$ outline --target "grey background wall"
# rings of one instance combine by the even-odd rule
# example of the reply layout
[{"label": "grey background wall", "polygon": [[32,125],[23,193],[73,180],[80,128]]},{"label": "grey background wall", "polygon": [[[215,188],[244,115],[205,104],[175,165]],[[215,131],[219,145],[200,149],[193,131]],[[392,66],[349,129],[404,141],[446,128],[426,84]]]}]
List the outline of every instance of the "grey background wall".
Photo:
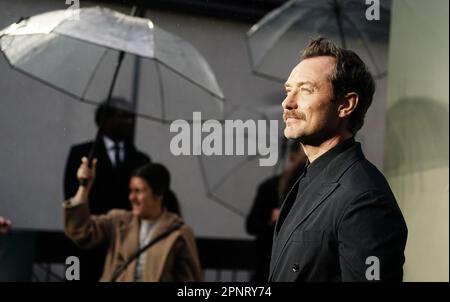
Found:
[{"label": "grey background wall", "polygon": [[[0,163],[2,174],[0,181],[0,214],[11,219],[16,229],[62,229],[61,205],[62,197],[62,179],[65,161],[70,145],[93,138],[96,130],[93,121],[93,107],[79,102],[31,79],[22,74],[10,69],[4,59],[0,57],[0,139],[2,146],[0,150]],[[157,25],[187,40],[201,52],[210,64],[226,97],[225,111],[229,113],[241,105],[252,111],[261,106],[280,106],[284,94],[282,84],[263,79],[252,75],[245,44],[245,34],[252,24],[242,23],[154,10],[145,14]],[[180,199],[182,211],[186,221],[192,226],[198,237],[248,238],[244,227],[245,217],[237,214],[209,198],[200,174],[198,157],[173,157],[169,150],[170,134],[167,126],[140,119],[137,124],[136,145],[149,154],[154,160],[165,163],[172,172],[174,190]],[[379,168],[383,167],[386,79],[377,81],[378,89],[372,106],[369,110],[365,125],[358,137],[362,142],[366,154]],[[23,0],[12,1],[0,0],[0,29],[16,21],[19,17],[34,15],[46,11],[67,8],[64,0],[45,0],[41,1]],[[258,177],[271,175],[272,169],[264,169],[253,173],[254,177],[243,178],[235,177],[233,190],[229,192],[247,211],[253,200]],[[128,13],[131,8],[120,6],[110,6],[119,11]],[[92,6],[96,3],[81,0],[81,7]],[[220,173],[218,166],[209,166],[210,173]],[[281,106],[278,112],[272,113],[273,118],[280,118]]]},{"label": "grey background wall", "polygon": [[389,66],[392,71],[389,80],[385,160],[385,172],[405,217],[409,230],[406,252],[405,281],[449,281],[449,185],[449,151],[448,147],[449,139],[449,63],[448,16],[449,2],[445,0],[422,1],[418,0],[396,0],[394,4],[390,48],[390,59]]}]

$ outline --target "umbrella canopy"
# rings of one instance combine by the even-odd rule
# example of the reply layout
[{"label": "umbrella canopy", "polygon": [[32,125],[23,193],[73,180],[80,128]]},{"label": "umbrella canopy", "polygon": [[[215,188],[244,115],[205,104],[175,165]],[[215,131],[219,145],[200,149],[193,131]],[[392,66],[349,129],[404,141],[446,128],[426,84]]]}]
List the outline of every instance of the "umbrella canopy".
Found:
[{"label": "umbrella canopy", "polygon": [[[88,103],[98,104],[108,98],[108,89],[113,86],[112,94],[130,99],[136,114],[162,122],[169,122],[176,119],[192,120],[192,111],[202,112],[202,117],[221,119],[224,96],[208,63],[194,47],[182,39],[157,27],[148,19],[129,16],[106,8],[94,7],[79,10],[79,20],[75,20],[63,10],[49,12],[28,18],[11,25],[0,32],[0,46],[3,54],[11,66],[63,92]],[[116,84],[111,85],[111,80],[116,69],[118,58],[122,52],[123,60]],[[141,79],[142,85],[134,84],[137,77]]]},{"label": "umbrella canopy", "polygon": [[256,74],[278,81],[284,82],[293,66],[298,62],[301,50],[305,47],[310,39],[320,36],[326,37],[346,48],[355,51],[368,66],[373,75],[377,78],[386,75],[390,19],[390,0],[381,0],[379,8],[379,20],[368,20],[365,13],[369,8],[365,1],[357,0],[291,0],[268,14],[264,17],[247,32],[247,43],[253,70]]},{"label": "umbrella canopy", "polygon": [[[237,155],[220,156],[212,155],[208,156],[204,155],[198,157],[199,164],[203,182],[207,192],[207,196],[213,201],[232,212],[242,217],[246,217],[254,200],[257,188],[263,181],[276,175],[282,167],[281,163],[278,159],[283,156],[277,155],[277,163],[273,166],[261,166],[259,160],[263,157],[258,150],[255,155]],[[227,115],[226,120],[237,121],[235,120],[248,121],[266,121],[269,128],[269,116],[266,108],[254,108],[238,107],[233,110]],[[226,132],[223,134],[224,144],[232,142],[236,148],[240,142],[235,138],[241,136],[245,138],[241,142],[245,147],[247,151],[249,144],[259,145],[259,134],[245,131],[239,130],[234,133]],[[267,129],[266,135],[266,143],[269,143],[269,136],[275,136],[279,145],[279,127],[277,129]],[[282,106],[277,106],[279,112]]]}]

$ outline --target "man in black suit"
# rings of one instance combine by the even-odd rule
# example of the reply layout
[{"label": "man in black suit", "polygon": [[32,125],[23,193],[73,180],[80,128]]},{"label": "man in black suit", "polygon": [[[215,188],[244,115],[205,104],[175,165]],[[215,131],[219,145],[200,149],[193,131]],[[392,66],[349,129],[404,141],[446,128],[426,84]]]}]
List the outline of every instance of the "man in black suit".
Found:
[{"label": "man in black suit", "polygon": [[284,132],[286,137],[300,141],[308,158],[308,162],[303,173],[285,199],[275,229],[270,268],[270,281],[402,281],[407,228],[394,196],[384,176],[363,155],[360,144],[354,141],[354,136],[363,124],[365,114],[371,103],[375,88],[375,83],[366,66],[354,52],[340,48],[326,39],[320,38],[312,41],[303,52],[300,62],[292,71],[285,85],[287,95],[282,104],[284,111],[283,115],[286,125]]},{"label": "man in black suit", "polygon": [[[100,128],[101,116],[105,115],[100,130],[101,137],[96,146],[92,157],[97,159],[97,176],[89,197],[89,206],[92,214],[103,214],[114,208],[127,209],[131,208],[128,198],[130,176],[132,171],[141,166],[150,162],[149,157],[136,149],[132,142],[134,117],[126,100],[119,98],[113,98],[108,106],[104,103],[97,108],[95,116],[96,125]],[[64,195],[66,200],[75,195],[79,184],[76,177],[76,173],[83,156],[88,156],[95,142],[91,141],[71,147],[66,165],[64,185]],[[100,277],[102,271],[105,252],[101,249],[83,252],[81,256],[80,263],[81,280],[88,281],[97,281]]]}]

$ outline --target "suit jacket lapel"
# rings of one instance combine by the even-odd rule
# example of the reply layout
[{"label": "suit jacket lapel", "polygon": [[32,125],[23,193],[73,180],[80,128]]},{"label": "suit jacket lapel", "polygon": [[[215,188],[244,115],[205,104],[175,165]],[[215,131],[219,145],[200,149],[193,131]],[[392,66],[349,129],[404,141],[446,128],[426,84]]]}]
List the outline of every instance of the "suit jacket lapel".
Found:
[{"label": "suit jacket lapel", "polygon": [[[275,225],[275,234],[277,234],[278,233],[288,214],[293,205],[290,205],[290,202],[291,198],[296,198],[296,195],[298,191],[297,189],[300,181],[304,176],[305,175],[305,171],[303,171],[303,172],[293,185],[292,187],[286,196],[285,199],[282,204],[280,211],[279,219],[277,221]],[[291,202],[295,202],[295,200]]]},{"label": "suit jacket lapel", "polygon": [[299,217],[299,219],[294,221],[298,221],[298,222],[289,234],[288,238],[290,237],[297,227],[305,221],[314,211],[320,204],[326,200],[326,198],[340,185],[337,183],[326,183],[321,186],[321,190],[312,201],[311,204],[308,204],[308,209],[302,213]]},{"label": "suit jacket lapel", "polygon": [[[279,232],[277,240],[277,245],[282,247],[277,249],[273,256],[276,260],[271,270],[271,277],[276,268],[282,254],[290,238],[296,229],[316,210],[319,205],[323,203],[330,194],[338,187],[339,183],[326,183],[322,187],[321,191],[313,198],[308,201],[306,206],[300,214],[296,217],[284,223]],[[288,222],[291,221],[296,222],[295,226],[293,226]],[[295,214],[295,211],[290,211],[290,215]],[[297,205],[295,203],[291,209],[295,209],[293,208]],[[287,233],[284,231],[288,231]]]}]

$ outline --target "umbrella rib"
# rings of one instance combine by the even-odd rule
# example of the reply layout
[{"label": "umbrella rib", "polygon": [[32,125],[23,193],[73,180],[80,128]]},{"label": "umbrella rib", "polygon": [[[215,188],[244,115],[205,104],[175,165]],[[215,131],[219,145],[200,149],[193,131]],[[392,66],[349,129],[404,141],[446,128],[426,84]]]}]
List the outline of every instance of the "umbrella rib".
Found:
[{"label": "umbrella rib", "polygon": [[287,80],[279,77],[267,74],[264,73],[256,70],[255,68],[253,71],[252,69],[253,74],[254,74],[260,77],[265,78],[269,80],[275,81],[278,82],[283,83]]},{"label": "umbrella rib", "polygon": [[[251,29],[255,26],[260,27],[262,23],[263,24],[266,24],[274,20],[280,16],[283,13],[292,7],[301,7],[306,9],[310,9],[306,12],[316,9],[316,6],[311,6],[307,5],[310,3],[299,3],[302,1],[294,0],[290,0],[292,1],[288,1],[280,6],[271,11],[264,16],[255,24],[252,27],[246,34],[247,36],[258,30],[258,27],[255,31]],[[301,16],[297,17],[300,18]]]},{"label": "umbrella rib", "polygon": [[378,68],[375,57],[374,57],[372,52],[368,46],[369,45],[369,41],[367,40],[365,35],[352,20],[348,16],[344,14],[343,17],[351,24],[352,24],[363,40],[365,42],[363,43],[364,47],[368,53],[370,59],[373,63],[375,70],[376,68],[375,72],[377,73],[377,77],[378,75],[382,76],[383,75]]},{"label": "umbrella rib", "polygon": [[211,188],[212,191],[216,190],[218,187],[230,177],[231,177],[234,172],[243,167],[241,166],[246,163],[251,161],[257,157],[255,156],[248,156],[237,165],[231,169],[219,179],[215,185]]},{"label": "umbrella rib", "polygon": [[161,104],[161,114],[163,119],[165,120],[166,118],[166,113],[164,101],[165,97],[164,92],[164,86],[162,82],[161,76],[161,72],[159,66],[158,61],[155,60],[155,64],[157,75],[158,84],[159,88]]},{"label": "umbrella rib", "polygon": [[[3,50],[6,50],[13,42],[13,41],[11,38],[9,42],[7,45],[4,45]],[[0,34],[0,40],[1,42],[2,38],[7,36],[6,34],[2,34],[1,36]],[[5,43],[5,41],[2,41],[2,43]],[[1,47],[0,50],[2,50]]]},{"label": "umbrella rib", "polygon": [[15,68],[14,67],[10,61],[5,53],[5,52],[0,49],[0,52],[10,67],[11,68],[16,70],[20,70]]},{"label": "umbrella rib", "polygon": [[84,99],[87,92],[89,88],[92,83],[92,81],[98,70],[106,54],[109,50],[110,49],[106,48],[105,49],[100,59],[97,63],[93,71],[90,76],[84,91],[83,92],[81,96],[81,99]]},{"label": "umbrella rib", "polygon": [[201,160],[201,156],[199,156],[198,159],[199,164],[200,168],[201,175],[205,185],[206,185],[207,190],[209,193],[209,189],[210,189],[208,180],[206,176],[206,173],[205,168],[203,164],[203,161]]},{"label": "umbrella rib", "polygon": [[209,192],[208,191],[207,196],[208,198],[221,205],[225,208],[237,215],[242,217],[246,217],[245,213],[233,206],[222,200],[213,194]]},{"label": "umbrella rib", "polygon": [[214,201],[215,202],[221,205],[230,211],[240,216],[245,217],[244,213],[238,209],[230,205],[216,196],[212,193],[212,189],[210,189],[208,180],[206,176],[206,173],[205,168],[201,159],[201,157],[198,157],[198,160],[203,181],[206,186],[207,193],[207,197]]},{"label": "umbrella rib", "polygon": [[221,96],[220,96],[206,88],[202,85],[192,80],[188,77],[170,66],[159,60],[155,58],[154,60],[159,62],[160,64],[173,72],[186,80],[196,86],[200,88],[204,91],[217,98],[221,101],[225,101],[225,98]]},{"label": "umbrella rib", "polygon": [[[36,81],[41,83],[61,93],[69,96],[75,99],[80,100],[79,96],[75,94],[65,90],[42,79],[26,71],[19,68],[17,68],[10,63],[8,59],[7,61],[11,69],[16,70],[21,73],[35,80]],[[94,102],[85,100],[82,100],[85,102],[94,104]],[[99,105],[96,102],[95,105]]]},{"label": "umbrella rib", "polygon": [[[295,1],[289,1],[276,8],[268,13],[259,20],[254,26],[259,24],[262,23],[267,23],[273,20],[279,16],[279,15],[292,6],[295,6],[299,3],[295,3],[298,1],[293,0]],[[248,34],[250,31],[247,32],[247,33]]]},{"label": "umbrella rib", "polygon": [[[342,12],[341,9],[341,8],[337,2],[337,0],[334,0],[334,5],[333,10],[335,14],[336,18],[338,32],[341,42],[343,48],[346,49],[346,41],[344,33],[343,24],[343,22],[342,22],[345,17]],[[342,15],[342,19],[341,17]]]},{"label": "umbrella rib", "polygon": [[63,33],[58,32],[54,32],[55,34],[66,37],[72,39],[80,41],[84,43],[89,43],[96,46],[109,49],[118,52],[123,51],[128,54],[135,55],[143,58],[152,59],[152,58],[141,55],[134,52],[132,52],[126,51],[118,47],[113,47],[104,45],[97,42],[92,41],[88,40],[84,40],[78,37],[73,36]]},{"label": "umbrella rib", "polygon": [[[301,14],[294,15],[289,21],[284,24],[282,28],[278,30],[276,34],[274,34],[275,38],[273,39],[272,46],[269,47],[270,50],[276,43],[286,32],[291,26],[300,20],[306,15],[311,13],[318,14],[322,11],[326,11],[324,9],[313,7],[302,7],[303,10],[298,9]],[[256,65],[252,56],[251,59],[251,63],[254,70],[257,70],[264,61],[264,55]],[[265,76],[269,79],[273,80],[277,80],[279,78],[270,76]],[[260,75],[264,77],[263,73],[254,72],[255,74]],[[294,6],[301,7],[299,3],[295,3]],[[247,49],[250,49],[249,44]],[[250,53],[251,55],[251,50]]]},{"label": "umbrella rib", "polygon": [[[250,38],[248,34],[248,32],[245,37],[245,42],[248,55],[251,67],[255,66],[255,64],[251,49],[250,44]],[[254,68],[250,68],[252,69],[253,72],[254,70]]]}]

